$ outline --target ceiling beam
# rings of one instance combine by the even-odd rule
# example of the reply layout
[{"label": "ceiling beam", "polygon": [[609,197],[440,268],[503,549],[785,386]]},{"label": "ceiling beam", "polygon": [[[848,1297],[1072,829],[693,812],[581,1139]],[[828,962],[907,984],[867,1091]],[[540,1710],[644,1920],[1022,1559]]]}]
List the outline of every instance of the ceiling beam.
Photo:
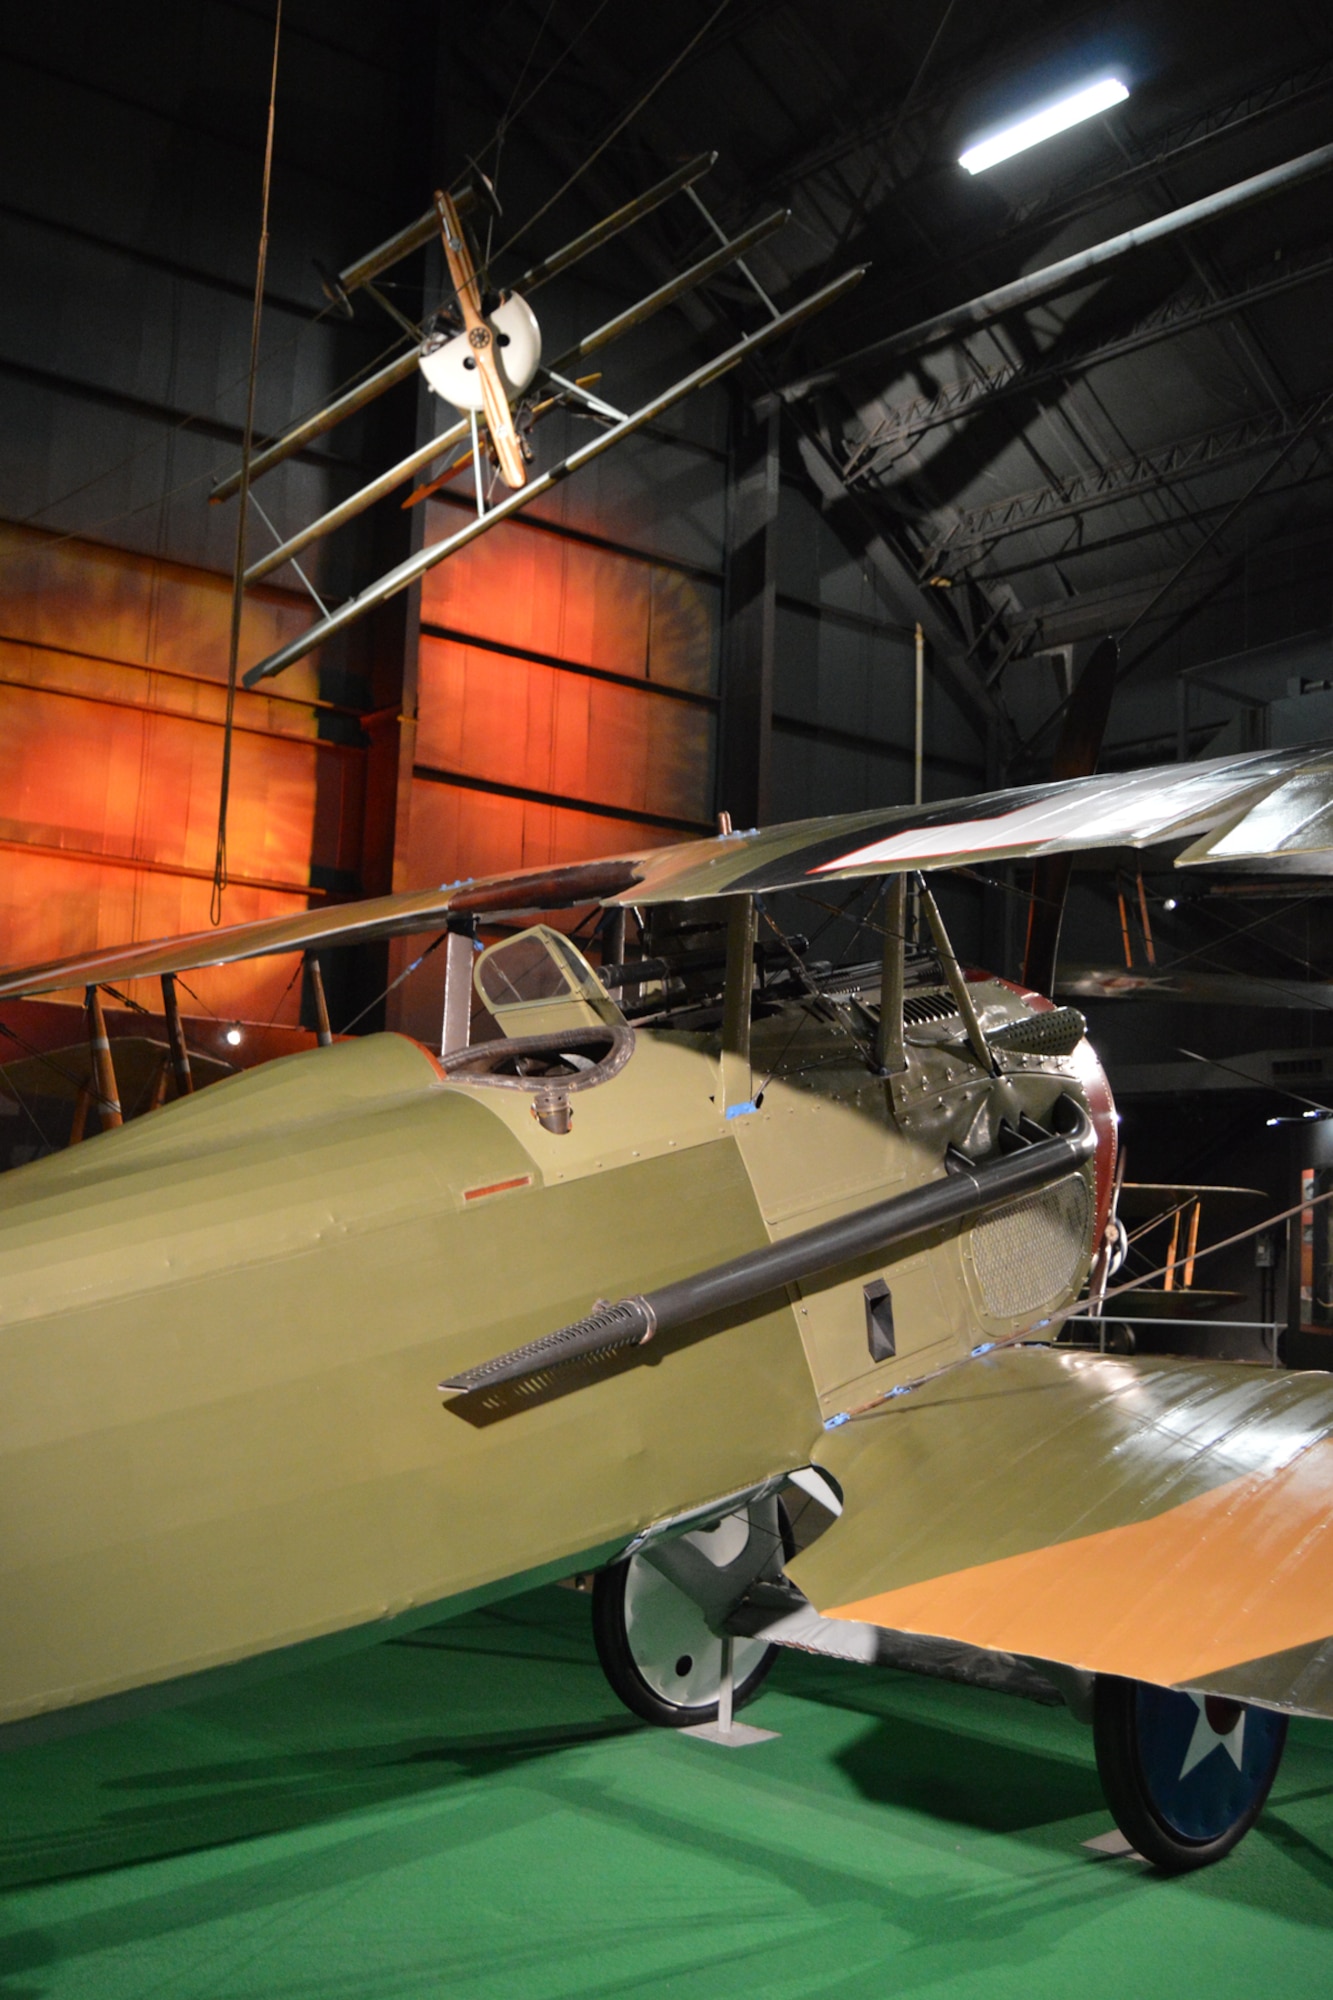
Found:
[{"label": "ceiling beam", "polygon": [[[963,552],[992,548],[996,541],[1086,514],[1091,510],[1161,488],[1241,460],[1262,449],[1284,443],[1314,415],[1321,424],[1333,424],[1333,408],[1326,408],[1327,390],[1292,411],[1268,410],[1072,476],[1061,483],[1006,496],[978,508],[959,511],[951,529],[927,548],[923,564],[933,570]],[[1047,552],[1034,558],[1034,564],[1053,559]]]},{"label": "ceiling beam", "polygon": [[1124,231],[866,345],[813,372],[785,384],[782,394],[791,401],[838,380],[844,370],[901,360],[930,347],[984,328],[1008,313],[1021,310],[1075,286],[1098,271],[1146,247],[1268,199],[1333,169],[1333,144],[1327,144]]},{"label": "ceiling beam", "polygon": [[[1103,588],[1024,607],[1040,631],[1042,648],[1048,649],[1087,637],[1125,630],[1150,607],[1179,572],[1179,564],[1116,581]],[[1164,600],[1160,614],[1163,626],[1186,623],[1214,600],[1242,564],[1261,571],[1278,554],[1317,548],[1325,555],[1333,542],[1333,519],[1326,518],[1293,534],[1290,525],[1295,509],[1288,511],[1285,528],[1232,554],[1220,548],[1201,556],[1190,568],[1188,601],[1176,612]],[[1277,497],[1298,499],[1298,490],[1318,481],[1303,478],[1277,489]],[[1135,667],[1147,651],[1137,649],[1125,665]]]},{"label": "ceiling beam", "polygon": [[1078,376],[1107,363],[1251,307],[1297,287],[1333,276],[1333,254],[1325,253],[1288,263],[1274,276],[1270,264],[1249,283],[1217,298],[1198,289],[1169,301],[1112,338],[1071,346],[1034,365],[1017,361],[980,369],[968,378],[946,384],[929,396],[920,396],[886,410],[871,432],[856,446],[844,470],[850,481],[873,479],[882,453],[901,454],[929,432],[969,417],[975,410],[1018,396],[1062,388]]}]

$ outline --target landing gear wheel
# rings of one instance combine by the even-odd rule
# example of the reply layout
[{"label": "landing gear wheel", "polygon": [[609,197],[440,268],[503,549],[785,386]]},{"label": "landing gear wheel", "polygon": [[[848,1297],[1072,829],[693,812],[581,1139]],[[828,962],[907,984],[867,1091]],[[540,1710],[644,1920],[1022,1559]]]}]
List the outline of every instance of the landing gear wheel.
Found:
[{"label": "landing gear wheel", "polygon": [[[592,1611],[593,1634],[601,1666],[613,1691],[628,1709],[650,1723],[669,1727],[687,1727],[717,1720],[723,1643],[710,1629],[698,1604],[641,1554],[637,1554],[599,1571],[594,1584]],[[733,1642],[733,1709],[738,1710],[754,1697],[771,1668],[778,1649],[760,1639],[737,1637]],[[750,1530],[744,1516],[729,1516],[712,1528],[683,1537],[721,1568],[743,1550]],[[784,1544],[791,1533],[782,1517]]]},{"label": "landing gear wheel", "polygon": [[1279,1766],[1287,1733],[1287,1717],[1223,1697],[1186,1694],[1142,1682],[1098,1675],[1094,1703],[1094,1733],[1098,1769],[1111,1811],[1122,1832],[1142,1856],[1164,1872],[1177,1873],[1212,1863],[1227,1854],[1251,1827],[1263,1806]]}]

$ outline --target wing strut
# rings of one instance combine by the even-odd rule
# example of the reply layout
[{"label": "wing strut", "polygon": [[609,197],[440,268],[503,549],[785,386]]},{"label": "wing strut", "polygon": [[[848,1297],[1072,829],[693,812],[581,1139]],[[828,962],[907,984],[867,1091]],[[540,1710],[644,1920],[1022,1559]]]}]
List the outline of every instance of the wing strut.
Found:
[{"label": "wing strut", "polygon": [[876,1058],[881,1074],[889,1076],[901,1074],[907,1067],[904,1012],[907,897],[905,874],[890,876],[884,906],[884,929],[879,1022],[876,1037]]},{"label": "wing strut", "polygon": [[503,519],[511,515],[702,387],[709,385],[765,345],[844,297],[860,281],[866,267],[855,267],[674,384],[627,417],[600,434],[447,539],[420,550],[341,607],[250,669],[242,679],[247,689],[273,677],[386,600],[414,583],[420,576]]}]

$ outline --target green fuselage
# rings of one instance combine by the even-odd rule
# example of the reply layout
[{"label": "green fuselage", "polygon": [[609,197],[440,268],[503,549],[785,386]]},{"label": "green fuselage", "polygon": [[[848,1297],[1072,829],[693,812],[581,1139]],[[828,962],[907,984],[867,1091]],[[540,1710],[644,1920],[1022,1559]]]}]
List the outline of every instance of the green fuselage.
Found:
[{"label": "green fuselage", "polygon": [[[379,1035],[277,1061],[0,1180],[0,1725],[108,1705],[291,1648],[371,1636],[609,1558],[638,1530],[811,1461],[828,1419],[1070,1297],[1087,1272],[1093,1206],[1051,1297],[1000,1294],[977,1261],[973,1227],[947,1231],[608,1363],[570,1368],[489,1412],[442,1401],[439,1380],[578,1317],[600,1299],[641,1292],[942,1174],[945,1145],[990,1146],[996,1085],[946,1032],[910,1048],[912,1070],[890,1090],[834,1025],[795,1006],[755,1027],[751,1056],[757,1084],[774,1068],[759,1110],[726,1117],[715,1042],[682,1032],[643,1032],[623,1073],[578,1097],[570,1133],[543,1131],[524,1093],[442,1080],[430,1054],[402,1037]],[[1064,1090],[1081,1097],[1077,1062],[1027,1060],[1000,1088],[1040,1118]],[[867,1347],[864,1284],[878,1273],[892,1285],[898,1353],[875,1363]],[[1024,1011],[1010,990],[976,986],[997,1020]]]}]

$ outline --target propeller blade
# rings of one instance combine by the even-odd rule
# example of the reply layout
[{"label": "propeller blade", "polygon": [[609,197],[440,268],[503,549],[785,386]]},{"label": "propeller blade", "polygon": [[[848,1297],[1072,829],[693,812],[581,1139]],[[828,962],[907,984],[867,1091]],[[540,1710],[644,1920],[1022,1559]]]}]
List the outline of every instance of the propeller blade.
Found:
[{"label": "propeller blade", "polygon": [[429,481],[417,487],[401,503],[401,508],[405,510],[425,500],[470,466],[473,460],[473,453],[469,450]]},{"label": "propeller blade", "polygon": [[481,330],[487,335],[486,344],[475,344],[474,349],[483,397],[485,419],[499,462],[502,477],[512,489],[520,488],[526,484],[527,474],[507,395],[500,379],[490,329],[483,326]]},{"label": "propeller blade", "polygon": [[[1095,772],[1108,722],[1118,665],[1118,646],[1108,637],[1097,643],[1070,697],[1053,759],[1052,779],[1088,777]],[[1022,974],[1023,985],[1044,995],[1053,992],[1060,932],[1072,869],[1072,854],[1057,854],[1037,859],[1034,866]]]},{"label": "propeller blade", "polygon": [[481,294],[472,257],[454,201],[447,193],[436,191],[434,198],[451,280],[458,298],[477,369],[483,400],[484,417],[498,458],[502,476],[512,489],[525,486],[527,474],[506,391],[501,381],[495,357],[494,336],[481,311]]}]

